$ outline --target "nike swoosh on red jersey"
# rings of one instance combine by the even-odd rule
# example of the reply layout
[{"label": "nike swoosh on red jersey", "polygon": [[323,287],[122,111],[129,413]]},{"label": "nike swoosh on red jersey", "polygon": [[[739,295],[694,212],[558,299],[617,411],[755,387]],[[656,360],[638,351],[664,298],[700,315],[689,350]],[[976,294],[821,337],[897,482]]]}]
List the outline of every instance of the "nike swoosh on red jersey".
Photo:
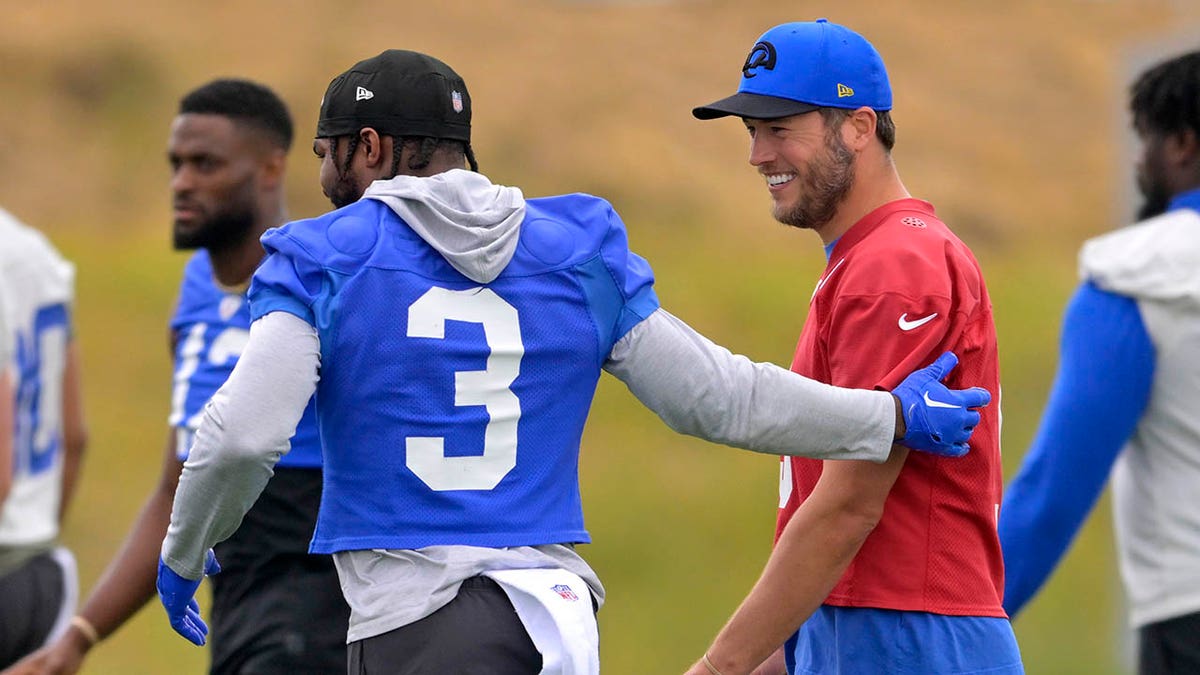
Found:
[{"label": "nike swoosh on red jersey", "polygon": [[929,322],[938,316],[937,311],[925,317],[919,319],[909,320],[907,318],[907,313],[902,314],[898,321],[899,328],[903,331],[910,331],[923,325]]}]

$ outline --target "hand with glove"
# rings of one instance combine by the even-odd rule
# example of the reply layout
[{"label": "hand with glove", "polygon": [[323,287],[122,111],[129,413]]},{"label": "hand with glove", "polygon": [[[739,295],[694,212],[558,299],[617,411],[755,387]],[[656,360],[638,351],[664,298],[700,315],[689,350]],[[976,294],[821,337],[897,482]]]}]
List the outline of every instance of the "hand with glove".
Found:
[{"label": "hand with glove", "polygon": [[992,396],[987,390],[978,387],[962,390],[951,390],[941,382],[959,362],[953,352],[946,352],[931,365],[912,373],[891,392],[898,399],[897,442],[909,448],[943,456],[958,457],[965,455],[969,449],[968,440],[981,417],[976,409],[988,405]]},{"label": "hand with glove", "polygon": [[[175,631],[196,645],[201,646],[205,644],[208,628],[200,616],[198,603],[193,597],[203,578],[194,580],[185,578],[174,571],[159,558],[156,586],[159,596],[169,618],[170,624]],[[211,549],[207,552],[203,574],[210,577],[220,572],[220,568],[214,553]]]}]

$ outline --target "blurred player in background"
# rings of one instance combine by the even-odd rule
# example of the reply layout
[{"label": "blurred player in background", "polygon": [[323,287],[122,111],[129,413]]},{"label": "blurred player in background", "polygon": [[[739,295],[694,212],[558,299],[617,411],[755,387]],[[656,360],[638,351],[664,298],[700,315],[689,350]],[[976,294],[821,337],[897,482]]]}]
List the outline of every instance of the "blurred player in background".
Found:
[{"label": "blurred player in background", "polygon": [[[965,367],[948,382],[977,382],[993,393],[999,390],[998,354],[991,305],[979,266],[966,246],[940,221],[931,204],[910,197],[890,155],[895,140],[890,83],[881,56],[861,34],[823,20],[778,25],[761,36],[743,63],[739,93],[693,111],[697,118],[741,117],[750,137],[750,162],[765,179],[777,221],[818,233],[829,263],[814,292],[792,365],[794,372],[842,387],[891,388],[914,367],[949,349],[962,356]],[[998,406],[984,410],[968,456],[954,461],[898,449],[885,464],[783,458],[776,546],[759,581],[705,654],[689,671],[693,675],[766,673],[830,673],[1018,673],[1023,671],[1014,634],[1001,606],[1003,567],[995,526],[1001,491]]]},{"label": "blurred player in background", "polygon": [[1137,183],[1145,200],[1139,224],[1087,241],[1080,254],[1081,284],[1064,312],[1059,369],[1038,431],[1005,500],[999,525],[1007,572],[1005,608],[1015,616],[1046,581],[1095,503],[1111,471],[1113,478],[1115,531],[1132,624],[1139,634],[1138,670],[1141,674],[1200,673],[1200,290],[1200,52],[1191,52],[1164,62],[1144,72],[1131,87],[1132,122],[1142,144]]},{"label": "blurred player in background", "polygon": [[[517,188],[499,186],[478,172],[470,142],[471,102],[464,81],[445,64],[421,53],[391,50],[359,63],[332,81],[323,100],[313,149],[321,160],[320,184],[338,210],[320,218],[293,222],[262,237],[269,254],[251,282],[251,335],[239,365],[208,406],[178,488],[160,565],[159,592],[174,629],[195,642],[206,629],[192,596],[211,561],[207,548],[229,535],[265,485],[314,389],[326,461],[326,485],[312,550],[334,555],[351,610],[350,673],[596,673],[599,665],[594,611],[604,599],[603,587],[573,546],[587,541],[579,495],[578,458],[583,428],[601,370],[609,370],[675,429],[733,445],[775,452],[885,460],[894,439],[948,454],[961,454],[987,392],[947,390],[936,382],[953,357],[914,375],[897,391],[906,417],[898,418],[895,398],[885,392],[837,390],[728,353],[659,308],[649,264],[628,249],[624,225],[607,201],[581,194],[527,200]],[[953,401],[949,408],[926,406],[923,395]]]},{"label": "blurred player in background", "polygon": [[[264,255],[259,239],[263,232],[284,222],[284,175],[293,133],[291,117],[284,103],[270,89],[250,81],[225,79],[207,83],[182,98],[170,132],[167,155],[171,165],[175,249],[196,251],[186,265],[171,328],[174,379],[168,437],[161,476],[117,555],[83,605],[75,627],[51,648],[30,659],[18,673],[69,673],[77,671],[88,649],[121,626],[153,596],[158,550],[167,527],[176,484],[207,401],[230,374],[246,342],[251,317],[246,295],[250,277]],[[299,675],[343,671],[346,660],[344,639],[348,615],[331,558],[307,553],[321,494],[321,452],[310,405],[291,440],[291,450],[236,534],[218,546],[223,573],[213,579],[212,673]]]},{"label": "blurred player in background", "polygon": [[0,209],[0,352],[0,434],[5,438],[0,446],[0,668],[37,649],[66,630],[78,598],[75,562],[70,552],[57,544],[62,519],[73,496],[86,440],[79,375],[79,351],[72,332],[74,269],[40,233],[22,224]]}]

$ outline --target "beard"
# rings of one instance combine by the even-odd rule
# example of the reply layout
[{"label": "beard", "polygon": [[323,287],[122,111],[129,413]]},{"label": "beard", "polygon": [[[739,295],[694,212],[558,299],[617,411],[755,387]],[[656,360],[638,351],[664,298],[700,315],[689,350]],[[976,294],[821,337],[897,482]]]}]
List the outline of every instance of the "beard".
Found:
[{"label": "beard", "polygon": [[1165,198],[1146,198],[1141,205],[1136,214],[1136,220],[1140,222],[1160,215],[1166,212],[1169,200]]},{"label": "beard", "polygon": [[797,203],[789,208],[776,207],[773,216],[783,224],[802,229],[817,229],[830,222],[836,213],[838,207],[845,198],[853,184],[855,175],[853,162],[854,154],[832,130],[827,136],[825,156],[811,159],[802,171],[798,172],[797,178],[802,184],[801,196]]},{"label": "beard", "polygon": [[254,209],[248,204],[238,203],[214,213],[193,230],[182,230],[177,222],[173,232],[173,245],[176,250],[192,250],[200,248],[211,250],[225,250],[243,242],[249,235],[256,221]]},{"label": "beard", "polygon": [[1139,222],[1162,214],[1166,212],[1171,196],[1168,189],[1159,182],[1152,179],[1145,174],[1138,177],[1138,186],[1143,198],[1143,202],[1137,212],[1136,217]]},{"label": "beard", "polygon": [[361,195],[353,181],[351,176],[348,172],[344,174],[339,174],[331,190],[326,193],[328,197],[335,208],[342,208],[358,201]]}]

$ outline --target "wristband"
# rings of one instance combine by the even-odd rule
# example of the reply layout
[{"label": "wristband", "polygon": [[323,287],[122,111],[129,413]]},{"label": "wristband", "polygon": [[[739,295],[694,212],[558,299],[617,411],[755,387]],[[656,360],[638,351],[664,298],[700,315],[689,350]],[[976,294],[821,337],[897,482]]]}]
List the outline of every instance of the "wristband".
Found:
[{"label": "wristband", "polygon": [[81,615],[77,614],[70,619],[69,624],[79,630],[91,646],[95,646],[100,640],[100,636],[98,631],[90,621]]}]

